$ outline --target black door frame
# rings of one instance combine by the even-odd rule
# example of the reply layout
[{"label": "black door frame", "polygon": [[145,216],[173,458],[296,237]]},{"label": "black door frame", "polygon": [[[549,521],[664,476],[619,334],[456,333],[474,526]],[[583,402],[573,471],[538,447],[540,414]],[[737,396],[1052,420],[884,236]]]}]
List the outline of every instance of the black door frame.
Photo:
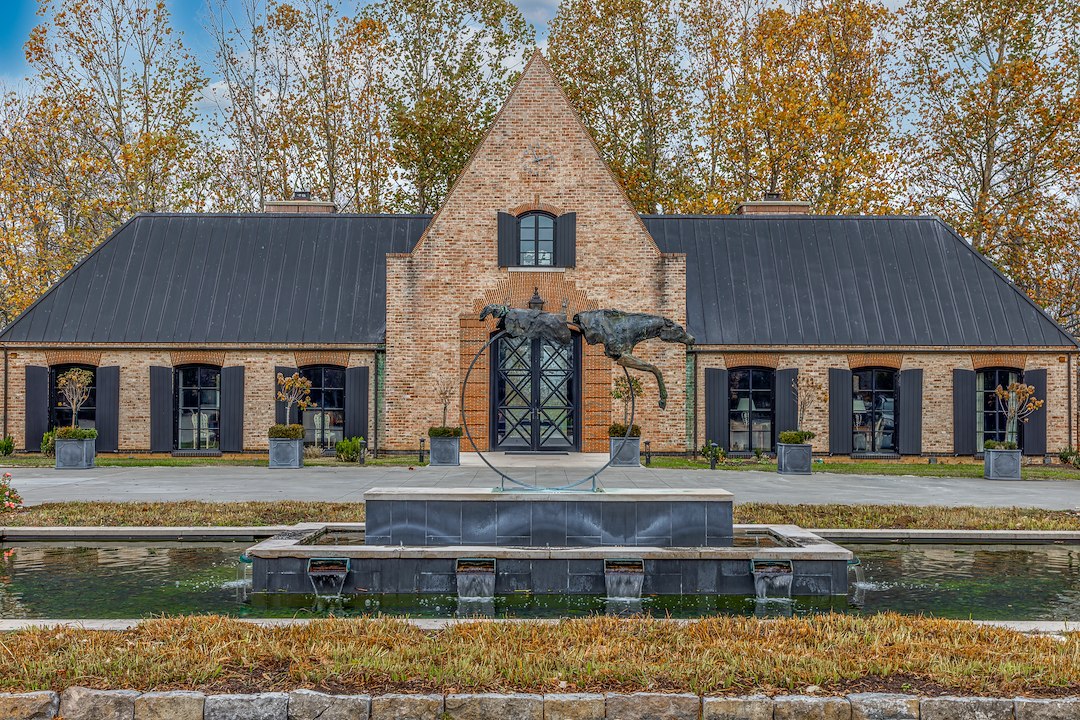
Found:
[{"label": "black door frame", "polygon": [[489,360],[489,448],[494,451],[505,450],[527,452],[580,452],[584,425],[582,415],[582,398],[583,380],[582,345],[580,333],[574,332],[572,342],[572,381],[573,400],[572,409],[575,431],[573,445],[553,448],[543,448],[538,446],[539,432],[538,421],[537,394],[536,389],[539,382],[536,376],[537,367],[539,362],[539,353],[535,352],[538,340],[534,339],[531,354],[533,384],[532,409],[532,448],[500,448],[498,442],[498,379],[502,338],[491,344]]}]

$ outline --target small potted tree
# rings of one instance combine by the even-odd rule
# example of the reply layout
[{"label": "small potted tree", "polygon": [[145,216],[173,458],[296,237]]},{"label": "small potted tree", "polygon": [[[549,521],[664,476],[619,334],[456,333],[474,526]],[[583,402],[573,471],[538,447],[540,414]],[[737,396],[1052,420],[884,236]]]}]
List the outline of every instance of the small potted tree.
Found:
[{"label": "small potted tree", "polygon": [[77,423],[79,411],[88,399],[94,376],[90,371],[80,368],[73,368],[60,375],[57,379],[57,387],[63,403],[72,412],[72,424],[68,427],[57,428],[55,432],[55,468],[60,469],[86,469],[94,467],[97,430],[79,428]]},{"label": "small potted tree", "polygon": [[[303,466],[303,449],[304,429],[302,424],[275,424],[269,428],[269,468],[299,468]],[[286,408],[285,416],[287,421],[291,416],[291,408],[295,405],[302,411],[312,406],[310,395],[312,385],[311,381],[296,373],[288,377],[278,372],[277,377],[277,399],[285,404]]]},{"label": "small potted tree", "polygon": [[811,408],[827,401],[828,397],[823,385],[819,380],[811,376],[801,374],[791,381],[791,390],[797,405],[797,430],[780,432],[777,445],[777,473],[805,475],[811,474],[812,460],[812,445],[808,442],[816,436],[813,432],[802,429]]},{"label": "small potted tree", "polygon": [[448,419],[449,408],[457,392],[457,385],[449,376],[445,376],[435,386],[436,394],[442,406],[442,424],[437,426],[429,426],[428,433],[430,444],[430,466],[460,466],[460,439],[462,435],[462,428],[458,426],[448,426]]},{"label": "small potted tree", "polygon": [[611,466],[626,467],[636,467],[640,465],[640,427],[635,423],[630,429],[629,438],[626,433],[630,422],[630,409],[633,399],[642,397],[644,388],[640,380],[632,375],[628,380],[625,374],[616,378],[611,393],[611,398],[622,403],[623,413],[623,422],[609,425],[609,456],[611,460]]},{"label": "small potted tree", "polygon": [[1004,480],[1021,480],[1021,452],[1015,439],[1009,441],[1008,436],[1015,435],[1020,423],[1026,423],[1032,414],[1044,406],[1044,400],[1036,399],[1034,386],[1013,382],[1006,388],[999,386],[995,389],[996,400],[999,408],[1006,416],[1006,424],[1007,432],[1005,441],[988,440],[984,444],[984,475],[985,479]]}]

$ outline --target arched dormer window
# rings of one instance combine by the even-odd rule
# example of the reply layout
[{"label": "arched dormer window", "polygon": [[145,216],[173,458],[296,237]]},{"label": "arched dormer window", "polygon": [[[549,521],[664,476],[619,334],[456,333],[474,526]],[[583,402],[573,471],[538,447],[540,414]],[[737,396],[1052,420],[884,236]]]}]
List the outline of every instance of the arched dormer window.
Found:
[{"label": "arched dormer window", "polygon": [[555,265],[555,218],[544,212],[530,212],[518,217],[518,265],[525,267],[549,267]]}]

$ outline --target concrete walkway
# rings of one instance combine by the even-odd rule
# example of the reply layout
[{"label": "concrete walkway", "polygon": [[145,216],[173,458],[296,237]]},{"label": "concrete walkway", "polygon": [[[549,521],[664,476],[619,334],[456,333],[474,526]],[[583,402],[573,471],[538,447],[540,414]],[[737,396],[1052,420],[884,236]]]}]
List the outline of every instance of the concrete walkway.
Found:
[{"label": "concrete walkway", "polygon": [[[361,501],[364,491],[373,487],[495,487],[498,477],[486,467],[465,466],[456,468],[355,467],[312,467],[294,471],[244,467],[182,467],[98,468],[87,471],[61,471],[39,468],[13,468],[13,484],[29,504],[74,500],[125,501],[197,500],[220,501],[278,500]],[[865,476],[818,473],[808,476],[782,476],[774,473],[745,471],[664,470],[639,468],[635,469],[609,469],[600,476],[601,486],[636,488],[723,488],[734,493],[737,502],[951,505],[1016,506],[1080,510],[1080,481],[1036,481],[1008,482],[969,478],[932,478],[905,476]],[[509,469],[515,477],[548,486],[556,486],[581,477],[600,464],[584,466],[580,459],[575,464],[521,465]]]}]

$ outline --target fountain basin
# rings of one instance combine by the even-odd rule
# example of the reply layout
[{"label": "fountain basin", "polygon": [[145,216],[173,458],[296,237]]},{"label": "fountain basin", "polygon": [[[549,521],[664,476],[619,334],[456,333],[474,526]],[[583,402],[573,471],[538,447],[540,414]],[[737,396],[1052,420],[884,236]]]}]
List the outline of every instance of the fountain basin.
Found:
[{"label": "fountain basin", "polygon": [[[495,594],[525,593],[542,594],[605,595],[606,589],[605,561],[642,560],[641,595],[756,595],[750,561],[786,560],[792,563],[791,595],[802,596],[845,595],[849,589],[847,564],[853,553],[794,525],[734,525],[730,545],[710,547],[661,547],[641,545],[531,547],[526,546],[460,545],[424,546],[361,544],[317,544],[318,538],[337,533],[356,533],[358,525],[304,523],[252,547],[246,553],[253,561],[252,588],[255,593],[311,593],[311,582],[306,573],[308,558],[350,557],[350,568],[340,591],[344,594],[457,594],[458,560],[473,558],[495,559]],[[759,542],[762,537],[771,537],[769,543]]]}]

